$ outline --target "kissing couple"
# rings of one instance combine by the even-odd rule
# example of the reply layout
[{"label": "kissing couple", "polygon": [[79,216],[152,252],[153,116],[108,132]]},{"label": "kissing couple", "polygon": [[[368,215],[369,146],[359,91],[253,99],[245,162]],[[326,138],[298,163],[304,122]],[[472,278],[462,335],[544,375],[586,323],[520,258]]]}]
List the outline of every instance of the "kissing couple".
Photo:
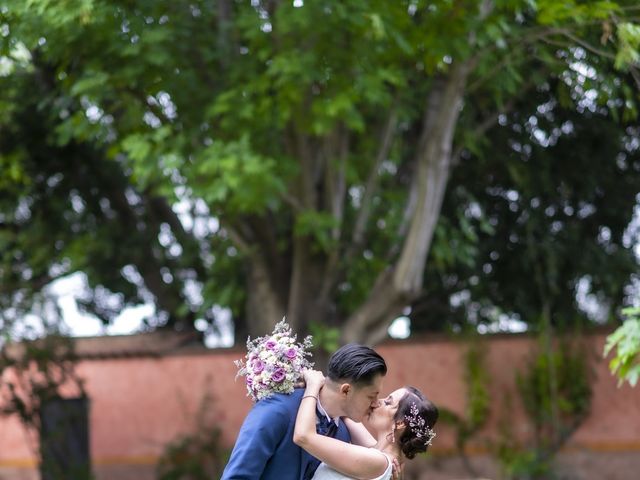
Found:
[{"label": "kissing couple", "polygon": [[399,478],[405,460],[414,458],[416,454],[426,451],[435,435],[433,429],[438,417],[438,409],[418,390],[409,386],[393,391],[383,399],[379,399],[387,369],[384,359],[370,347],[357,344],[347,344],[330,356],[326,378],[322,372],[311,370],[303,371],[306,388],[297,388],[290,394],[276,393],[257,402],[245,418],[229,460],[221,480],[338,480],[359,479],[386,480]]}]

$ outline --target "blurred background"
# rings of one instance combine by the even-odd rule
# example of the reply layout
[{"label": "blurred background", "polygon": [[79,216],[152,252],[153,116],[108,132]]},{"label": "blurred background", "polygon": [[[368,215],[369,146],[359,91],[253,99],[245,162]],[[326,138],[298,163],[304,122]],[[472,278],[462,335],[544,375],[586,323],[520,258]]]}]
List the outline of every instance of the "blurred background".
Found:
[{"label": "blurred background", "polygon": [[640,468],[640,131],[640,8],[635,1],[472,0],[292,0],[0,0],[0,479],[193,480],[219,478],[250,402],[233,362],[244,355],[246,338],[268,333],[283,316],[299,337],[314,335],[316,365],[323,368],[330,353],[348,341],[373,345],[388,361],[385,391],[408,384],[422,388],[442,411],[433,448],[405,467],[404,479],[633,479]]}]

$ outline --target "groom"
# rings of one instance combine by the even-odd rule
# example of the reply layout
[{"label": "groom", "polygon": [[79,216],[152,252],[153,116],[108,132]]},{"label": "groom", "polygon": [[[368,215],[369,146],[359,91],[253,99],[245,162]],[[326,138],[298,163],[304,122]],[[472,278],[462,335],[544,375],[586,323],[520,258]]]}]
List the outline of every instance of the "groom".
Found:
[{"label": "groom", "polygon": [[[296,389],[291,395],[275,394],[256,403],[245,419],[221,480],[310,480],[320,462],[292,442],[297,412],[305,389]],[[373,409],[378,406],[378,398],[387,369],[384,359],[371,348],[357,344],[348,344],[337,350],[329,360],[326,384],[320,392],[317,411],[317,431],[349,443],[350,435],[340,417],[348,417],[359,423]]]}]

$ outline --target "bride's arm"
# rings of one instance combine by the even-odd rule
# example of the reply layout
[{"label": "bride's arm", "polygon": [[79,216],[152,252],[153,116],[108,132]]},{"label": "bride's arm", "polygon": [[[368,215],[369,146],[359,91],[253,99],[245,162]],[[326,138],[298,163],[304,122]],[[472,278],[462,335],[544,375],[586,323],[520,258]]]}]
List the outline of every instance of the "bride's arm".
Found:
[{"label": "bride's arm", "polygon": [[364,426],[362,423],[359,423],[346,417],[342,417],[341,420],[344,421],[350,434],[351,438],[351,443],[357,445],[368,447],[373,447],[376,443],[375,439]]},{"label": "bride's arm", "polygon": [[[374,447],[377,443],[375,439],[364,426],[362,423],[359,423],[346,417],[342,417],[341,420],[344,421],[349,431],[351,438],[351,444],[360,445],[366,447]],[[401,473],[402,469],[399,462],[395,459],[391,460],[393,464],[392,480],[399,480],[401,477]]]},{"label": "bride's arm", "polygon": [[374,449],[347,443],[333,438],[320,435],[316,433],[316,405],[319,392],[324,382],[324,377],[321,372],[313,371],[305,372],[306,389],[298,411],[293,439],[296,444],[335,470],[347,476],[359,479],[365,479],[374,478],[382,474],[387,468],[388,460],[382,453]]}]

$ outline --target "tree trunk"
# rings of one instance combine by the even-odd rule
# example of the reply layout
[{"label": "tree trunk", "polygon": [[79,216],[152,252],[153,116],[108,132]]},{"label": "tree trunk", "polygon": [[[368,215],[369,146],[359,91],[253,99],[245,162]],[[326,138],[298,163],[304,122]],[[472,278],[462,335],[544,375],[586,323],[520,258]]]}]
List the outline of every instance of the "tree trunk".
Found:
[{"label": "tree trunk", "polygon": [[[471,67],[471,61],[453,66],[448,74],[435,81],[426,102],[422,131],[415,155],[416,175],[409,197],[413,199],[408,208],[409,228],[396,261],[378,276],[367,300],[342,324],[342,342],[355,342],[374,344],[385,338],[389,324],[421,291],[426,260],[441,207],[451,167],[453,137],[462,103],[466,79]],[[328,292],[325,281],[330,269],[326,254],[312,251],[313,241],[307,237],[293,238],[293,260],[287,286],[278,285],[274,271],[276,267],[258,256],[250,255],[250,272],[248,285],[247,321],[248,331],[253,335],[261,335],[271,330],[274,324],[286,315],[287,322],[298,335],[306,335],[309,324],[334,325],[337,315],[332,306],[331,297],[334,292]],[[297,198],[305,208],[318,209],[315,187],[317,178],[312,167],[317,164],[304,137],[297,135],[297,153],[303,160]]]},{"label": "tree trunk", "polygon": [[379,276],[367,300],[347,319],[342,334],[342,341],[374,344],[385,338],[388,324],[419,294],[422,287],[424,271],[432,237],[439,216],[451,166],[453,137],[462,103],[466,79],[471,68],[471,61],[453,66],[448,75],[435,81],[427,100],[422,131],[416,155],[417,170],[412,190],[417,194],[414,208],[412,212],[408,234],[404,241],[398,260]]},{"label": "tree trunk", "polygon": [[287,310],[287,322],[298,335],[307,335],[309,324],[325,324],[327,321],[330,299],[321,295],[326,271],[326,256],[318,254],[314,254],[311,250],[313,244],[311,239],[304,237],[294,239],[293,264]]},{"label": "tree trunk", "polygon": [[[275,279],[269,269],[269,267],[263,259],[259,257],[254,257],[250,262],[247,283],[247,316],[246,320],[247,333],[253,336],[257,336],[265,334],[271,331],[274,325],[284,317],[286,312],[285,303],[278,290]],[[236,332],[237,335],[242,332]]]}]

